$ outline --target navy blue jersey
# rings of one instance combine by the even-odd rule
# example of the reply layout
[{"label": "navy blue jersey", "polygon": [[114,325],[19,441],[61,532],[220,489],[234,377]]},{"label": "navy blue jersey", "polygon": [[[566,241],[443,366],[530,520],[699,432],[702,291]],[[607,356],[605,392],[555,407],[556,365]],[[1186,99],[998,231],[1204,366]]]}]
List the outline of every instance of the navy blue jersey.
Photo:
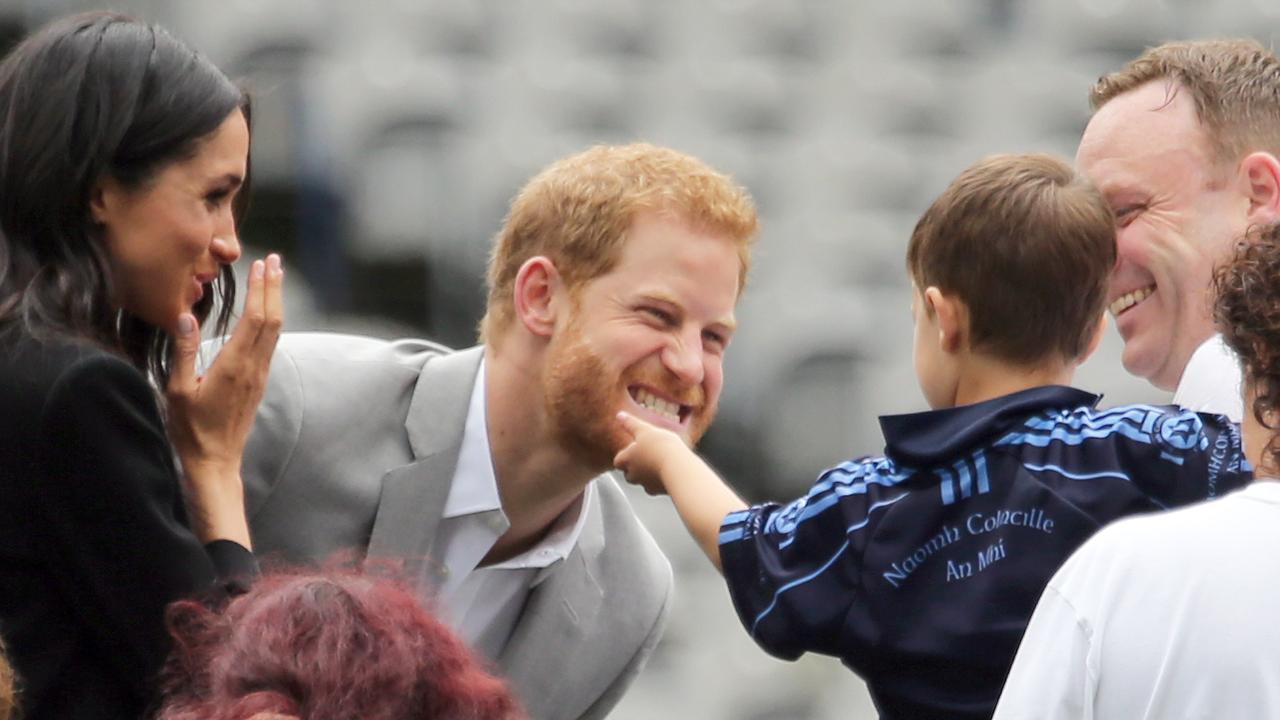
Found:
[{"label": "navy blue jersey", "polygon": [[1070,387],[1039,387],[970,406],[881,418],[887,455],[849,461],[823,473],[806,496],[787,505],[766,504],[728,515],[721,528],[720,545],[724,574],[741,621],[766,652],[791,660],[809,650],[836,656],[866,680],[883,718],[990,718],[1034,606],[1051,576],[1073,551],[1103,525],[1121,517],[1182,505],[1219,495],[1247,483],[1250,475],[1238,428],[1224,417],[1155,406],[1129,406],[1097,411],[1098,397]]}]

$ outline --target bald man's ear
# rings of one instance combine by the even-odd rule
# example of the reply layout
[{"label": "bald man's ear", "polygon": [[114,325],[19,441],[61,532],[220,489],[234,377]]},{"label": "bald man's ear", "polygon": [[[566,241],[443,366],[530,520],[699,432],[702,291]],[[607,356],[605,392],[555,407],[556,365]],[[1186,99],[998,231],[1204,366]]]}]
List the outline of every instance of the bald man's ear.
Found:
[{"label": "bald man's ear", "polygon": [[514,307],[517,320],[534,335],[549,338],[554,332],[557,314],[564,300],[565,288],[561,277],[553,262],[545,256],[535,256],[525,261],[519,269],[514,282]]},{"label": "bald man's ear", "polygon": [[1240,165],[1239,180],[1249,201],[1248,216],[1248,225],[1270,225],[1280,220],[1280,161],[1271,153],[1259,151],[1250,154],[1243,159]]}]

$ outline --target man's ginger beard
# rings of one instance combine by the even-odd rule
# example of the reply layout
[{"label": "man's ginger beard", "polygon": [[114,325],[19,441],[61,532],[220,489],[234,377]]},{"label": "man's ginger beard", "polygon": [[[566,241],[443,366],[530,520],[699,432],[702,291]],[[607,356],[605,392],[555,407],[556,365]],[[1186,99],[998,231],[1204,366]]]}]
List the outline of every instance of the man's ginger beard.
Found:
[{"label": "man's ginger beard", "polygon": [[618,423],[615,416],[619,410],[628,409],[622,398],[629,397],[628,386],[637,384],[651,387],[682,404],[692,406],[687,440],[691,445],[697,443],[712,422],[717,409],[715,402],[704,405],[705,394],[701,385],[681,388],[677,380],[661,366],[657,356],[647,356],[641,367],[633,366],[618,372],[611,370],[581,330],[577,311],[562,335],[552,338],[547,351],[544,386],[544,396],[552,428],[561,446],[579,460],[602,471],[612,466],[614,456],[630,442],[630,438]]}]

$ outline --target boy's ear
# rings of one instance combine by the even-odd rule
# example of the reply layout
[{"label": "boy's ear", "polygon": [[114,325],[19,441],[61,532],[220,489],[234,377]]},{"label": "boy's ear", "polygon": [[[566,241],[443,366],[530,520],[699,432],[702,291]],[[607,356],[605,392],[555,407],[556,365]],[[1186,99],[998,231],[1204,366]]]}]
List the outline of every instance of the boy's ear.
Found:
[{"label": "boy's ear", "polygon": [[1092,335],[1084,351],[1075,361],[1076,366],[1082,364],[1097,350],[1101,343],[1108,325],[1108,314],[1104,311],[1100,316],[1092,333]]},{"label": "boy's ear", "polygon": [[935,316],[939,334],[939,347],[945,352],[954,354],[966,346],[969,329],[968,310],[964,303],[954,296],[948,296],[935,286],[929,286],[924,293],[924,301]]},{"label": "boy's ear", "polygon": [[1280,220],[1280,163],[1275,156],[1268,152],[1260,151],[1249,154],[1241,161],[1239,172],[1239,181],[1249,202],[1247,219],[1250,225],[1268,225]]},{"label": "boy's ear", "polygon": [[518,271],[513,284],[514,306],[516,316],[519,322],[534,335],[549,338],[553,333],[556,326],[556,317],[561,307],[564,284],[558,270],[550,259],[544,256],[534,256],[523,263]]}]

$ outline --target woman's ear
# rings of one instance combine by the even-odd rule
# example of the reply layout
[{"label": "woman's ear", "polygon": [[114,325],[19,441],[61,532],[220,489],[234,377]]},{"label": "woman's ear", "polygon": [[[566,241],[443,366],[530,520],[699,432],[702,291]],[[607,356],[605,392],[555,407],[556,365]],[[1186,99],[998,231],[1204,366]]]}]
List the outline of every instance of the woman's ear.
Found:
[{"label": "woman's ear", "polygon": [[562,303],[561,297],[565,290],[562,278],[553,262],[545,256],[535,256],[525,261],[518,270],[514,283],[514,307],[516,316],[520,323],[534,335],[548,338],[553,334],[556,324],[556,317]]},{"label": "woman's ear", "polygon": [[90,190],[89,205],[91,219],[96,224],[106,224],[116,203],[116,197],[120,191],[119,183],[109,178],[103,178],[95,182]]},{"label": "woman's ear", "polygon": [[953,354],[966,347],[969,331],[969,321],[968,310],[962,301],[953,296],[945,294],[936,286],[929,286],[924,293],[924,301],[935,316],[939,333],[939,347],[945,352]]}]

